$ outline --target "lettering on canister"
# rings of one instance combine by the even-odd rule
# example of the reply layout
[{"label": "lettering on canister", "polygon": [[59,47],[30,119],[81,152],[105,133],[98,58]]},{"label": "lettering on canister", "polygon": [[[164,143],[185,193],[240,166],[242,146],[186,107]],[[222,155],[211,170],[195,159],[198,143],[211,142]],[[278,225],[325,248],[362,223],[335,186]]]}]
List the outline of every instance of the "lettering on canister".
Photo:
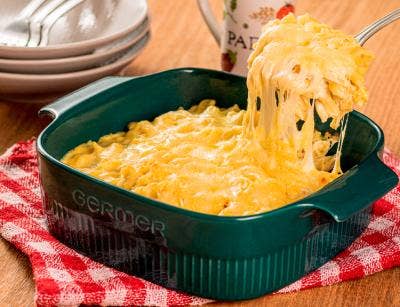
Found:
[{"label": "lettering on canister", "polygon": [[238,35],[234,32],[232,31],[228,31],[228,45],[239,48],[244,49],[254,50],[253,47],[255,43],[258,39],[258,37],[256,36],[243,37],[242,35]]}]

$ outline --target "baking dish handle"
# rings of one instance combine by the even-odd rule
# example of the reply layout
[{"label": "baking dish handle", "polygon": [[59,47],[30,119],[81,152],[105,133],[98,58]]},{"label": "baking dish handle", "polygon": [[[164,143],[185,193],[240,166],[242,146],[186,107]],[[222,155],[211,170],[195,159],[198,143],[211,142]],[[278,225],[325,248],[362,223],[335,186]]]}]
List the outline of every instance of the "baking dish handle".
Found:
[{"label": "baking dish handle", "polygon": [[57,100],[54,102],[44,107],[39,110],[39,117],[49,116],[54,119],[58,118],[62,114],[69,109],[81,103],[90,97],[94,96],[110,88],[127,81],[136,78],[134,77],[106,77],[90,84]]},{"label": "baking dish handle", "polygon": [[[364,161],[362,167],[354,167],[346,172],[342,177],[338,178],[336,182],[322,190],[309,199],[310,203],[304,205],[322,210],[332,216],[338,222],[342,222],[346,220],[356,213],[361,211],[380,198],[396,186],[399,180],[398,176],[388,167],[383,163],[377,154],[371,156]],[[310,201],[315,198],[315,201]]]}]

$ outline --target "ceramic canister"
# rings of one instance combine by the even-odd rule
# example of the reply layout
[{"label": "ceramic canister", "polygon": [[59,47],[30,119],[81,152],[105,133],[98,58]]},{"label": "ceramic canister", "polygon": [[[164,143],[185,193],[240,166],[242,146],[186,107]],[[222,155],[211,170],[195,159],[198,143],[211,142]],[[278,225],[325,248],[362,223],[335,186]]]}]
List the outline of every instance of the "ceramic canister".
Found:
[{"label": "ceramic canister", "polygon": [[212,33],[221,47],[221,66],[223,70],[244,76],[247,76],[247,60],[253,48],[254,43],[257,41],[263,25],[269,21],[276,18],[281,18],[294,11],[293,1],[287,0],[224,0],[223,19],[222,29],[213,16],[207,0],[197,0],[204,18],[208,25]]}]

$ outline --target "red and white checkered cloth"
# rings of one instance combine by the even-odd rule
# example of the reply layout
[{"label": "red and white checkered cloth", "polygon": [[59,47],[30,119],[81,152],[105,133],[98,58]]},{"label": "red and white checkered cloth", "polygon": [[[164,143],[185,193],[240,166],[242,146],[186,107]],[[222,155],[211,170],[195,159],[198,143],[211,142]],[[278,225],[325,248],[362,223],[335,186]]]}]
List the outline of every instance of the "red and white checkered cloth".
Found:
[{"label": "red and white checkered cloth", "polygon": [[[133,277],[95,262],[60,243],[50,235],[47,229],[40,196],[37,161],[35,149],[35,140],[18,143],[10,148],[0,158],[0,234],[28,256],[31,262],[36,286],[35,304],[42,306],[91,304],[110,305],[138,305],[157,306],[199,304],[210,302],[210,300],[194,297],[161,287],[139,278]],[[278,292],[287,292],[337,283],[342,281],[359,278],[400,265],[400,187],[398,186],[374,204],[372,221],[366,230],[351,246],[320,268]],[[400,176],[400,161],[386,150],[383,160]]]}]

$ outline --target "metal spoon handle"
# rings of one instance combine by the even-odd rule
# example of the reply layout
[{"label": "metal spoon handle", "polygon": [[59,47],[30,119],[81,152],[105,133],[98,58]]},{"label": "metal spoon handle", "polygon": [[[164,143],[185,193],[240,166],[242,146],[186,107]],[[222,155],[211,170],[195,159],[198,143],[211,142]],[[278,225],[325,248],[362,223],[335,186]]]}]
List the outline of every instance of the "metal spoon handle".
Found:
[{"label": "metal spoon handle", "polygon": [[355,36],[355,38],[359,43],[361,46],[371,37],[377,32],[389,24],[396,20],[400,18],[400,8],[399,8],[371,24],[365,28]]}]

